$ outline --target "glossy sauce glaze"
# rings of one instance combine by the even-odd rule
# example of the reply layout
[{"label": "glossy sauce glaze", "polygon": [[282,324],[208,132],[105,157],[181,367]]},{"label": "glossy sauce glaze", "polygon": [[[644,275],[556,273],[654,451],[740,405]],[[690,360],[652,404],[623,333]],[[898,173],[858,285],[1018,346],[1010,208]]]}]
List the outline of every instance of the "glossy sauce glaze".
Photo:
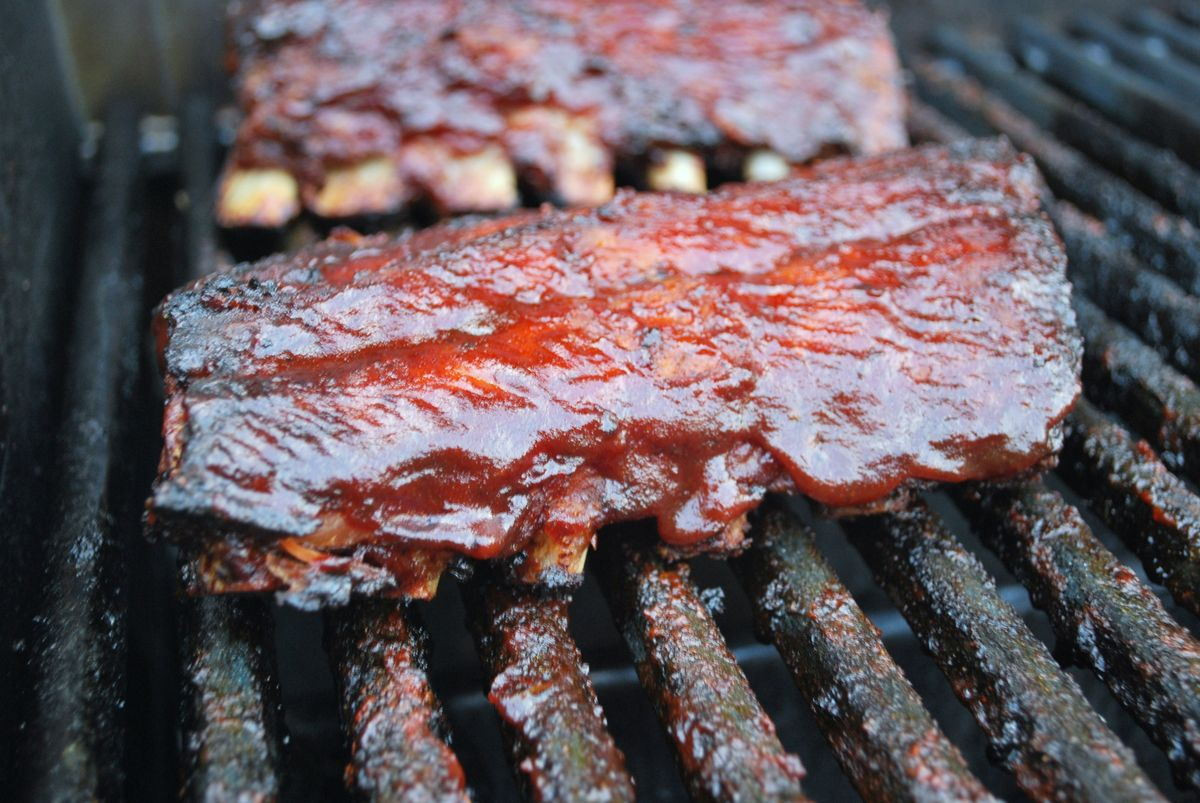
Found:
[{"label": "glossy sauce glaze", "polygon": [[1080,353],[1060,243],[1039,207],[1036,168],[1001,142],[984,141],[822,164],[777,184],[729,186],[707,196],[620,193],[612,203],[586,213],[545,209],[498,221],[471,221],[394,240],[353,237],[200,280],[167,298],[157,321],[168,392],[162,472],[149,505],[155,521],[207,521],[261,538],[291,537],[306,548],[342,551],[364,543],[446,550],[479,558],[512,557],[537,537],[586,542],[605,523],[653,517],[665,542],[682,547],[735,546],[727,534],[768,489],[796,490],[832,507],[874,503],[910,482],[976,480],[1017,475],[1055,454],[1059,423],[1077,397]]}]

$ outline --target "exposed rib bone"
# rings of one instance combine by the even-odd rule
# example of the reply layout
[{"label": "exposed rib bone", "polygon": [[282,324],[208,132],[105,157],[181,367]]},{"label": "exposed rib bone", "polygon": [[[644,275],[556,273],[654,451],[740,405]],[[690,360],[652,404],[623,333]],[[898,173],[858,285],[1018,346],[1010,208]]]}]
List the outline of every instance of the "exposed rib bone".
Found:
[{"label": "exposed rib bone", "polygon": [[704,162],[699,156],[691,152],[677,149],[668,149],[659,152],[653,159],[647,173],[648,184],[651,189],[659,191],[676,191],[702,193],[707,190],[707,183]]},{"label": "exposed rib bone", "polygon": [[748,154],[743,167],[743,176],[746,181],[776,181],[784,178],[790,173],[790,166],[783,156],[776,152],[768,149],[758,149]]},{"label": "exposed rib bone", "polygon": [[272,168],[235,169],[226,174],[221,184],[217,213],[219,223],[226,227],[256,226],[261,227],[280,227],[300,212],[298,183],[292,175],[282,169]]},{"label": "exposed rib bone", "polygon": [[527,548],[511,562],[511,574],[521,583],[540,585],[551,587],[575,587],[582,581],[582,574],[591,543],[587,538],[573,537],[563,539],[544,530],[534,537]]},{"label": "exposed rib bone", "polygon": [[498,145],[489,145],[473,153],[463,154],[455,152],[447,144],[426,136],[407,145],[403,148],[403,161],[406,174],[427,191],[435,205],[443,212],[496,211],[514,207],[518,201],[515,171],[506,153]]},{"label": "exposed rib bone", "polygon": [[612,156],[600,138],[596,121],[588,116],[570,114],[562,110],[541,106],[529,106],[509,114],[506,143],[514,159],[538,190],[556,195],[568,205],[598,205],[610,199],[614,191]]},{"label": "exposed rib bone", "polygon": [[324,185],[318,190],[305,192],[305,204],[312,212],[323,217],[334,218],[366,214],[388,213],[397,211],[407,199],[408,193],[398,162],[393,158],[385,156],[376,156],[352,165],[331,169],[327,174]]}]

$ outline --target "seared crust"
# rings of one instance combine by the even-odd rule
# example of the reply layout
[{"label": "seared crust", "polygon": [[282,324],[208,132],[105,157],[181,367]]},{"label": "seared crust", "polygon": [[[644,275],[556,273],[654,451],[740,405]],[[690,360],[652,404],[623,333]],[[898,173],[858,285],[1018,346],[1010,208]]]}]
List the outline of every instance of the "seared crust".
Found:
[{"label": "seared crust", "polygon": [[[655,517],[664,542],[681,552],[742,547],[740,519],[769,490],[797,490],[832,508],[872,505],[916,483],[1008,478],[1039,467],[1059,448],[1059,424],[1077,396],[1080,351],[1059,242],[1037,204],[1040,185],[1031,162],[992,140],[824,164],[777,184],[733,186],[705,196],[626,194],[592,212],[539,211],[512,219],[436,229],[392,241],[347,239],[198,281],[164,301],[159,320],[168,394],[162,474],[150,504],[153,518],[211,554],[203,524],[218,524],[240,549],[284,550],[294,564],[335,567],[320,554],[359,555],[365,566],[389,565],[364,592],[414,594],[408,580],[384,587],[396,562],[368,551],[394,547],[415,554],[510,560],[518,577],[541,582],[554,570],[576,576],[595,529],[611,522]],[[297,584],[267,567],[277,586]]]}]

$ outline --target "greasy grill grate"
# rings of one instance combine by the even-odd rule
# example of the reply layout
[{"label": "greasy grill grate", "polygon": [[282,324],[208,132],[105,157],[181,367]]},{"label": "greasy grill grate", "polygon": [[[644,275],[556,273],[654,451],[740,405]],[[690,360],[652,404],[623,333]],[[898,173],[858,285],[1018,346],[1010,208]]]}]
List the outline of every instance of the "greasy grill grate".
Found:
[{"label": "greasy grill grate", "polygon": [[[1164,763],[1181,789],[1200,789],[1200,644],[1194,639],[1200,578],[1200,461],[1200,181],[1200,26],[1193,8],[1178,19],[1142,10],[1121,23],[1082,16],[1062,34],[1027,21],[1015,26],[1011,50],[982,48],[947,30],[909,60],[917,92],[910,125],[917,140],[1000,132],[1036,158],[1053,192],[1049,208],[1067,244],[1085,339],[1085,401],[1068,423],[1062,466],[1044,482],[1004,491],[940,493],[910,513],[849,523],[845,534],[896,606],[888,607],[830,524],[775,500],[757,518],[757,545],[729,571],[700,560],[693,576],[726,587],[728,613],[682,568],[664,566],[629,539],[598,554],[596,567],[618,628],[613,632],[591,579],[576,602],[532,605],[527,595],[465,586],[420,611],[387,601],[356,603],[319,623],[253,599],[170,600],[167,577],[177,569],[161,548],[147,558],[131,516],[100,513],[120,460],[143,460],[152,448],[158,419],[120,401],[138,373],[129,360],[139,278],[130,274],[137,246],[125,223],[145,190],[147,215],[177,247],[179,275],[146,274],[146,298],[216,265],[218,250],[210,211],[217,156],[210,105],[198,98],[183,107],[177,174],[144,177],[135,149],[135,117],[115,109],[106,125],[88,228],[62,439],[63,503],[50,540],[52,604],[38,622],[34,790],[42,796],[162,798],[182,779],[187,798],[326,798],[340,793],[339,765],[355,795],[392,799],[424,789],[433,797],[506,798],[517,792],[497,762],[506,755],[526,795],[627,800],[635,779],[643,798],[840,797],[847,787],[821,761],[830,749],[852,784],[867,798],[985,799],[990,796],[1145,799],[1165,790]],[[796,700],[805,700],[829,748],[805,736]],[[1024,592],[992,580],[1008,568],[1048,618],[1023,608]],[[897,610],[950,685],[931,679]],[[1095,674],[1061,669],[1039,636],[1049,625],[1059,656]],[[1139,575],[1131,551],[1176,602],[1163,601]],[[605,651],[620,632],[637,668]],[[779,649],[742,643],[752,614],[758,632]],[[638,733],[655,710],[669,737]],[[979,729],[963,731],[968,715],[945,704],[952,690]],[[139,429],[140,449],[118,437],[124,424]],[[487,682],[503,728],[476,690]],[[129,570],[128,594],[114,590],[123,562]],[[980,550],[958,511],[1000,561]],[[810,769],[802,794],[795,751]],[[659,759],[674,749],[679,777]],[[473,659],[472,635],[483,667],[463,670]],[[163,658],[161,644],[174,644],[177,660]],[[150,387],[153,369],[143,367],[141,388]],[[799,692],[779,690],[790,673]],[[584,657],[603,667],[589,675]]]}]

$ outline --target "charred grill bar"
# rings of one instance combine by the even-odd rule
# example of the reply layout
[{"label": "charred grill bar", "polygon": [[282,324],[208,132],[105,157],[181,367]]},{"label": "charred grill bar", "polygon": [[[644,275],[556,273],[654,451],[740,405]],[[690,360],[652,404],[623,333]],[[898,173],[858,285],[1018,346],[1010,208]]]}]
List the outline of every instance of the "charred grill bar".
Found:
[{"label": "charred grill bar", "polygon": [[184,711],[183,716],[185,779],[184,797],[197,801],[232,799],[276,800],[281,792],[283,726],[271,639],[272,630],[269,607],[261,600],[202,598],[183,601],[180,614]]},{"label": "charred grill bar", "polygon": [[924,102],[916,98],[910,98],[909,107],[907,111],[907,126],[914,143],[940,142],[947,143],[971,138],[971,133]]},{"label": "charred grill bar", "polygon": [[1091,708],[1073,680],[1059,669],[1047,650],[996,591],[995,582],[922,503],[903,513],[858,520],[847,526],[853,541],[882,585],[946,675],[962,703],[971,711],[990,740],[991,758],[1014,773],[1020,786],[1034,799],[1056,798],[1074,800],[1157,800],[1161,796],[1138,767],[1131,754]]},{"label": "charred grill bar", "polygon": [[975,47],[962,34],[947,28],[938,28],[931,39],[938,52],[955,60],[965,71],[987,87],[989,93],[1002,100],[1041,129],[1086,154],[1158,201],[1180,210],[1194,222],[1200,220],[1200,182],[1195,171],[1171,150],[1146,143],[1092,109],[1020,69],[1012,57],[1005,53]]},{"label": "charred grill bar", "polygon": [[1179,285],[1140,262],[1117,238],[1107,236],[1103,224],[1061,201],[1051,207],[1050,212],[1067,248],[1070,277],[1076,289],[1104,308],[1106,312],[1133,329],[1163,356],[1194,379],[1200,376],[1200,298],[1185,292]]},{"label": "charred grill bar", "polygon": [[346,785],[362,798],[379,801],[411,799],[468,800],[466,780],[460,763],[443,739],[445,728],[442,712],[427,679],[428,636],[407,606],[394,600],[362,600],[330,613],[327,642],[337,670],[345,726],[351,741],[351,766],[346,769]]},{"label": "charred grill bar", "polygon": [[1155,37],[1166,43],[1170,51],[1181,56],[1195,64],[1200,64],[1200,32],[1194,27],[1200,25],[1200,6],[1190,0],[1185,0],[1178,5],[1177,11],[1180,18],[1188,22],[1192,27],[1182,25],[1157,10],[1150,8],[1138,8],[1128,15],[1126,20],[1130,26],[1146,35]]},{"label": "charred grill bar", "polygon": [[85,230],[85,247],[77,308],[72,317],[73,330],[66,388],[68,407],[60,432],[59,495],[45,545],[44,608],[35,622],[33,651],[37,670],[30,761],[30,795],[38,799],[82,799],[119,796],[124,780],[121,767],[126,646],[123,540],[115,530],[106,505],[113,449],[120,424],[121,394],[128,383],[141,278],[132,273],[134,235],[130,223],[138,202],[140,171],[135,110],[118,106],[105,119],[111,136],[104,143],[96,189]]},{"label": "charred grill bar", "polygon": [[1015,50],[1026,66],[1100,110],[1107,116],[1152,142],[1171,149],[1194,166],[1200,159],[1200,112],[1193,106],[1178,103],[1170,93],[1150,80],[1120,65],[1089,57],[1081,45],[1058,35],[1039,22],[1027,18],[1018,21],[1014,35]]},{"label": "charred grill bar", "polygon": [[994,800],[980,782],[970,773],[960,752],[948,741],[885,648],[880,635],[823,558],[807,528],[792,520],[783,505],[769,499],[754,520],[752,547],[736,566],[754,607],[759,630],[776,645],[809,702],[827,740],[861,795],[868,800]]},{"label": "charred grill bar", "polygon": [[1177,98],[1194,103],[1200,98],[1200,82],[1196,73],[1179,60],[1168,58],[1161,50],[1148,47],[1143,38],[1127,31],[1105,18],[1086,12],[1073,19],[1069,24],[1069,29],[1082,39],[1099,44],[1120,62],[1128,65],[1149,78],[1165,90],[1173,93]]},{"label": "charred grill bar", "polygon": [[634,785],[625,768],[624,758],[612,739],[581,656],[568,631],[568,599],[564,596],[541,597],[535,592],[501,587],[492,577],[467,585],[468,617],[480,655],[491,679],[487,695],[503,721],[514,765],[518,769],[529,798],[540,801],[598,799],[614,801],[634,801]]},{"label": "charred grill bar", "polygon": [[771,723],[725,643],[721,633],[690,579],[686,564],[669,566],[654,554],[653,545],[631,532],[622,532],[596,555],[601,580],[611,609],[630,650],[642,684],[650,696],[664,727],[675,744],[676,756],[692,796],[701,800],[725,800],[741,796],[754,799],[805,800],[800,784],[805,772],[798,758],[785,752]]},{"label": "charred grill bar", "polygon": [[1112,320],[1086,298],[1077,296],[1074,300],[1078,323],[1085,340],[1083,380],[1088,396],[1111,409],[1119,409],[1127,420],[1153,443],[1161,458],[1172,470],[1182,472],[1195,481],[1200,481],[1200,389],[1189,379],[1171,367],[1153,350],[1122,325]]},{"label": "charred grill bar", "polygon": [[1060,472],[1076,491],[1091,500],[1095,509],[1141,558],[1150,576],[1167,587],[1180,604],[1200,616],[1200,500],[1160,462],[1147,443],[1136,440],[1125,430],[1085,400],[1081,400],[1068,421]]},{"label": "charred grill bar", "polygon": [[1077,510],[1064,502],[1060,495],[1034,483],[1012,489],[990,492],[970,487],[955,495],[973,517],[977,532],[1033,594],[1035,604],[1047,612],[1062,646],[1068,646],[1076,660],[1091,667],[1169,756],[1178,785],[1200,788],[1200,643],[1171,618],[1155,595],[1093,536]]}]

